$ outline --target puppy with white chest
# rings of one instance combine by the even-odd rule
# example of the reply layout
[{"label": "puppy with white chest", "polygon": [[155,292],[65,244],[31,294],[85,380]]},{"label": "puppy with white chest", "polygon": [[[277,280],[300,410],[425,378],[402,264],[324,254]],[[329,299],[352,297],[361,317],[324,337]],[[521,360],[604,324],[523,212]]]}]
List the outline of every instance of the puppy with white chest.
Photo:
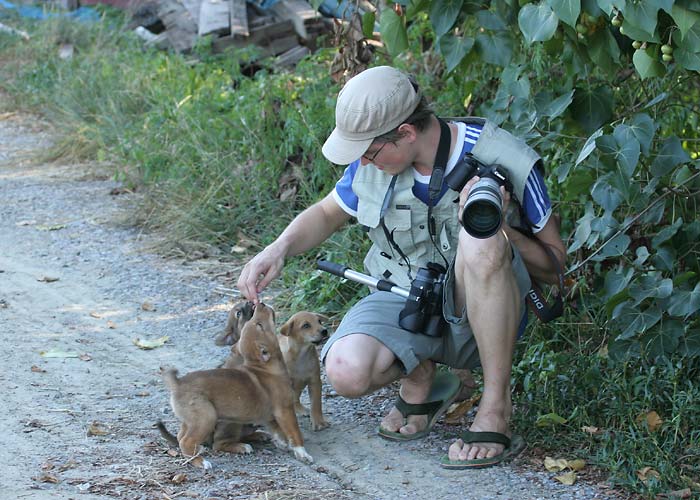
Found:
[{"label": "puppy with white chest", "polygon": [[[327,318],[315,313],[304,311],[294,314],[280,329],[279,344],[291,379],[295,397],[294,402],[296,413],[310,416],[313,431],[317,431],[330,426],[323,416],[321,391],[320,364],[316,346],[328,336],[328,331],[323,325],[321,321]],[[300,395],[307,386],[309,392],[311,412],[300,403]]]},{"label": "puppy with white chest", "polygon": [[[163,378],[171,393],[171,406],[181,425],[177,438],[183,455],[193,457],[192,464],[198,467],[211,468],[210,464],[197,454],[201,443],[214,433],[218,422],[231,422],[239,424],[259,424],[265,426],[272,435],[276,445],[281,448],[291,447],[297,459],[310,463],[314,461],[304,448],[303,440],[294,409],[294,392],[275,333],[274,312],[265,304],[258,304],[254,309],[253,315],[243,328],[237,345],[244,364],[233,368],[196,371],[179,378],[175,369],[164,371]],[[218,448],[236,453],[246,453],[251,451],[249,444],[228,442],[227,446]]]}]

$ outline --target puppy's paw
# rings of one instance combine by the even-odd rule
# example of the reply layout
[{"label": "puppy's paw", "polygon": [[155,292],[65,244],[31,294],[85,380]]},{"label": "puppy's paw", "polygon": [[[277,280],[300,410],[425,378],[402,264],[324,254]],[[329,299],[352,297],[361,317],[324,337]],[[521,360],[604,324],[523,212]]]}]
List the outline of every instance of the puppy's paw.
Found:
[{"label": "puppy's paw", "polygon": [[300,403],[296,403],[298,404],[295,404],[295,413],[298,415],[308,416],[310,413],[309,409]]},{"label": "puppy's paw", "polygon": [[241,443],[241,449],[240,453],[243,454],[252,454],[253,452],[253,447],[249,444],[245,443]]},{"label": "puppy's paw", "polygon": [[213,468],[211,463],[207,460],[206,459],[202,460],[202,467],[205,471],[209,471]]},{"label": "puppy's paw", "polygon": [[317,420],[312,418],[312,430],[315,431],[319,431],[329,427],[330,423],[328,422],[323,418]]},{"label": "puppy's paw", "polygon": [[286,440],[274,432],[272,435],[272,441],[273,443],[278,449],[283,450],[287,450],[289,449],[289,445]]},{"label": "puppy's paw", "polygon": [[301,461],[310,464],[314,462],[313,458],[308,453],[303,446],[292,447],[292,451],[293,451],[296,458]]}]

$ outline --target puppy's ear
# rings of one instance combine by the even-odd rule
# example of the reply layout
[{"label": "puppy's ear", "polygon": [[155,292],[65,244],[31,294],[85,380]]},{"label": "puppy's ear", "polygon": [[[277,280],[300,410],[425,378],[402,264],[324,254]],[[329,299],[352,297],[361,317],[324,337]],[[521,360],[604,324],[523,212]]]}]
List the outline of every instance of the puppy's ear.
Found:
[{"label": "puppy's ear", "polygon": [[325,322],[329,321],[330,318],[328,316],[318,313],[314,313],[321,322]]},{"label": "puppy's ear", "polygon": [[293,330],[293,320],[290,319],[280,327],[280,334],[288,337]]}]

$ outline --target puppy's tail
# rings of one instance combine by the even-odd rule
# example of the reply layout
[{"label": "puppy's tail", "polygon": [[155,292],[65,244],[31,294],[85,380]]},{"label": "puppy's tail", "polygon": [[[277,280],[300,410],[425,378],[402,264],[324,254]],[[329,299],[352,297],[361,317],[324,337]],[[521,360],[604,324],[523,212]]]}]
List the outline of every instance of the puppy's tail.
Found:
[{"label": "puppy's tail", "polygon": [[156,424],[156,426],[163,438],[171,444],[175,446],[179,446],[179,444],[176,437],[168,431],[163,422],[159,420]]},{"label": "puppy's tail", "polygon": [[171,391],[175,389],[177,385],[178,381],[177,374],[178,370],[174,368],[162,369],[162,376],[163,380],[166,385]]}]

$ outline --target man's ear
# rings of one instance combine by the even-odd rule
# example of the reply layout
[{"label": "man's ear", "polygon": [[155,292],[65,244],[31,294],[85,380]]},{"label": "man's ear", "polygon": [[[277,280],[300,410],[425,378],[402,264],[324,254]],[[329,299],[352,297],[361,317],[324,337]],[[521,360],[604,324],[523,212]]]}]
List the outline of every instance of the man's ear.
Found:
[{"label": "man's ear", "polygon": [[400,135],[410,143],[415,142],[418,132],[416,126],[411,124],[406,123],[402,123],[397,130]]}]

